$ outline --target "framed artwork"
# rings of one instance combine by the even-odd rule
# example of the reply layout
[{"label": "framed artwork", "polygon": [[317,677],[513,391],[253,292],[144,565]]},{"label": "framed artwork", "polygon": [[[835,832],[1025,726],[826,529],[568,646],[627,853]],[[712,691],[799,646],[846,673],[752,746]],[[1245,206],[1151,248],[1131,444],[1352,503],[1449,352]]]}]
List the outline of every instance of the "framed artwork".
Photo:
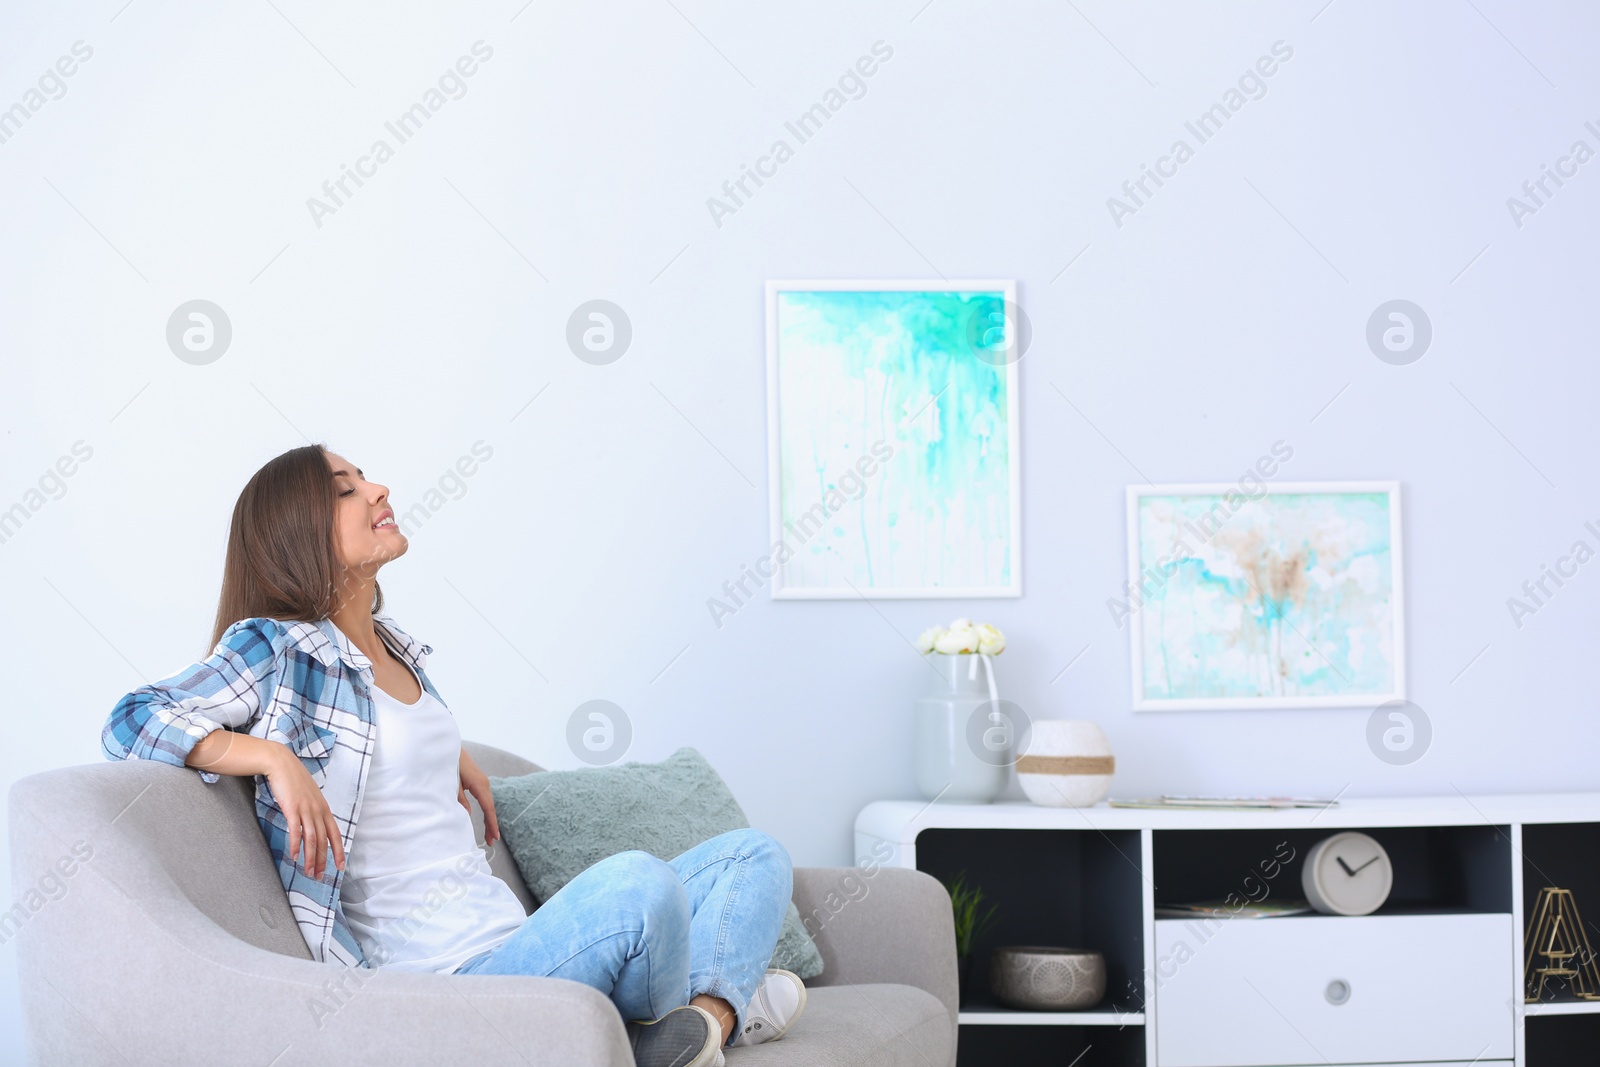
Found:
[{"label": "framed artwork", "polygon": [[767,361],[771,554],[758,564],[776,599],[1001,597],[1021,595],[1019,436],[1016,357],[1020,352],[1014,281],[773,281],[767,283]]},{"label": "framed artwork", "polygon": [[1237,484],[1130,486],[1127,493],[1129,579],[1122,598],[1112,598],[1112,614],[1124,616],[1131,631],[1134,710],[1369,707],[1405,696],[1401,518],[1399,482],[1268,483],[1252,476]]}]

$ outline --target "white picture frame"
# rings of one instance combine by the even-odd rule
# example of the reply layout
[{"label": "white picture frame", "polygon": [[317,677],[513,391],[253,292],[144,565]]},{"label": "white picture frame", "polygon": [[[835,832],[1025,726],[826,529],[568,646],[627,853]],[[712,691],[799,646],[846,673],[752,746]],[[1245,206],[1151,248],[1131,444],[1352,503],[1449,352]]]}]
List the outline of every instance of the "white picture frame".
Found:
[{"label": "white picture frame", "polygon": [[[1153,695],[1147,689],[1145,626],[1151,623],[1150,613],[1135,604],[1134,592],[1140,589],[1142,577],[1153,591],[1156,577],[1171,564],[1170,553],[1152,560],[1142,559],[1141,503],[1148,497],[1225,497],[1230,493],[1249,498],[1239,483],[1132,485],[1126,489],[1126,509],[1128,558],[1127,585],[1121,592],[1121,602],[1129,611],[1133,711],[1253,709],[1371,708],[1389,701],[1407,699],[1401,485],[1398,481],[1263,482],[1266,492],[1250,504],[1268,504],[1276,498],[1303,496],[1368,496],[1380,494],[1387,498],[1387,570],[1389,667],[1385,683],[1377,686],[1360,685],[1338,692],[1314,695],[1259,693],[1254,695],[1186,696]],[[1302,632],[1292,638],[1334,667],[1332,659]],[[1243,507],[1233,510],[1232,516],[1243,514]],[[1154,577],[1147,568],[1159,568]]]},{"label": "white picture frame", "polygon": [[[1005,494],[1005,580],[951,583],[863,581],[843,573],[831,581],[797,580],[794,567],[772,563],[771,596],[776,600],[856,599],[932,599],[1018,597],[1022,594],[1020,423],[1017,358],[995,368],[1004,384],[1006,463]],[[1004,337],[1009,345],[1020,345],[1015,280],[770,280],[766,284],[769,528],[774,553],[782,541],[794,542],[795,532],[784,527],[784,419],[800,417],[783,396],[779,322],[780,302],[787,293],[890,293],[996,294],[1004,298]],[[941,394],[932,396],[933,416],[940,416]],[[912,422],[927,417],[924,409],[901,421]],[[898,477],[886,461],[884,478]]]}]

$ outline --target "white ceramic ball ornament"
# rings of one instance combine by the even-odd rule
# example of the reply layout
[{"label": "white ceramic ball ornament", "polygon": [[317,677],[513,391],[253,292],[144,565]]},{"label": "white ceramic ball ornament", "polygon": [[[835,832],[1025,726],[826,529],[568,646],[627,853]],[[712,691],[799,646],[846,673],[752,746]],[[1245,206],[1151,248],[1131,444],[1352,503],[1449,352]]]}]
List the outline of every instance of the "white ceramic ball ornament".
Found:
[{"label": "white ceramic ball ornament", "polygon": [[1067,720],[1033,720],[1026,752],[1016,762],[1019,783],[1025,794],[1035,804],[1054,807],[1087,807],[1096,804],[1108,794],[1115,767],[1110,741],[1095,722]]}]

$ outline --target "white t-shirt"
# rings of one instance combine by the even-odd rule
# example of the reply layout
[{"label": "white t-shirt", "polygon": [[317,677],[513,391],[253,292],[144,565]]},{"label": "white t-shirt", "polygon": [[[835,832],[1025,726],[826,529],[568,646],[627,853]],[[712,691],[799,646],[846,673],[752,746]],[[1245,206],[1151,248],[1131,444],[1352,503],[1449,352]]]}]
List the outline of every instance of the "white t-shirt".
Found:
[{"label": "white t-shirt", "polygon": [[519,928],[526,917],[521,903],[507,884],[494,875],[476,842],[470,815],[458,800],[461,738],[452,713],[425,690],[415,704],[405,705],[374,685],[376,737],[358,823],[353,833],[341,893],[342,910],[370,965],[402,971],[448,973],[470,958],[500,944]]}]

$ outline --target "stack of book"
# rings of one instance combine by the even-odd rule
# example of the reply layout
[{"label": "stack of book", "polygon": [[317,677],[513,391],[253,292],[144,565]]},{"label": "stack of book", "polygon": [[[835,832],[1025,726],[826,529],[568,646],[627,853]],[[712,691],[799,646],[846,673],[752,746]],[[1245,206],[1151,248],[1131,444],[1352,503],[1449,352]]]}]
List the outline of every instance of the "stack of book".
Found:
[{"label": "stack of book", "polygon": [[1234,903],[1215,901],[1186,904],[1157,904],[1154,910],[1156,918],[1169,919],[1202,918],[1246,918],[1257,919],[1311,914],[1313,910],[1307,901],[1301,900],[1267,901],[1254,902],[1246,900]]},{"label": "stack of book", "polygon": [[1336,807],[1339,802],[1335,799],[1277,797],[1213,797],[1164,795],[1160,797],[1109,801],[1110,807],[1152,809],[1222,810],[1274,810],[1308,808],[1321,809]]}]

